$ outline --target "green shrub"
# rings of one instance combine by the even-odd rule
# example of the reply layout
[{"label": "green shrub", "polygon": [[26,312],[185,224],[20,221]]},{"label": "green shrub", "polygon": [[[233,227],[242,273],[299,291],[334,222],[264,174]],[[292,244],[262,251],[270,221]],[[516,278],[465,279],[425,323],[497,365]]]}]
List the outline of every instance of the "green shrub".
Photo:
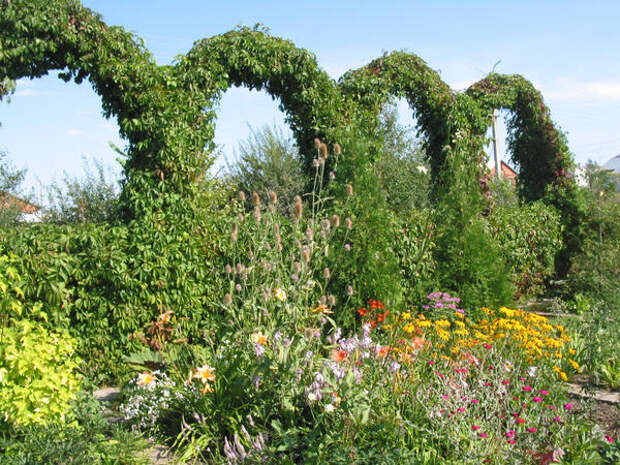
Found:
[{"label": "green shrub", "polygon": [[0,465],[31,465],[35,464],[58,465],[72,464],[79,465],[144,465],[151,463],[145,450],[148,445],[144,439],[119,427],[110,424],[104,415],[102,406],[90,395],[84,393],[79,395],[72,407],[71,416],[76,419],[70,425],[54,422],[44,425],[35,424],[24,427],[17,433],[0,439]]},{"label": "green shrub", "polygon": [[553,274],[555,270],[555,256],[562,246],[560,218],[553,207],[547,206],[542,202],[538,201],[518,207],[495,208],[489,218],[489,223],[495,243],[499,246],[503,257],[510,269],[511,279],[517,290],[517,295],[537,295],[544,291],[544,284]]},{"label": "green shrub", "polygon": [[12,427],[18,428],[24,425],[43,424],[53,421],[69,421],[69,407],[80,388],[80,377],[77,372],[79,361],[74,355],[77,344],[76,340],[63,331],[49,331],[38,324],[25,320],[19,320],[12,325],[3,329],[0,338],[0,370],[2,374],[0,394],[0,410],[3,416],[1,429],[5,430]]}]

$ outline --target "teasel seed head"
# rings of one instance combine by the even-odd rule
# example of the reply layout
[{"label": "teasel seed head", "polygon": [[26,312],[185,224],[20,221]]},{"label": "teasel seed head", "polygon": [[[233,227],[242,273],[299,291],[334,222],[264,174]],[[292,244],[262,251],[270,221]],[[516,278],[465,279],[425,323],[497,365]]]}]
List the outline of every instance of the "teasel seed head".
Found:
[{"label": "teasel seed head", "polygon": [[302,257],[302,259],[305,263],[309,263],[310,261],[310,251],[307,247],[303,249],[301,253]]},{"label": "teasel seed head", "polygon": [[297,262],[294,262],[294,270],[296,273],[300,273],[302,268],[301,263]]},{"label": "teasel seed head", "polygon": [[228,292],[226,295],[225,293],[224,299],[223,301],[225,306],[228,306],[232,304],[232,297]]},{"label": "teasel seed head", "polygon": [[325,159],[328,157],[328,149],[326,144],[325,143],[321,143],[319,148],[320,158]]},{"label": "teasel seed head", "polygon": [[246,195],[244,191],[239,191],[238,194],[239,200],[243,203],[247,202],[246,201]]},{"label": "teasel seed head", "polygon": [[270,190],[268,194],[269,198],[269,201],[273,204],[277,204],[278,199],[277,196],[276,192],[272,190]]},{"label": "teasel seed head", "polygon": [[238,225],[236,221],[234,223],[233,221],[233,226],[231,234],[231,240],[234,242],[236,242],[238,238]]},{"label": "teasel seed head", "polygon": [[349,197],[354,195],[353,186],[350,184],[348,184],[347,187],[347,194]]},{"label": "teasel seed head", "polygon": [[315,139],[314,137],[314,144],[316,149],[319,149],[321,145],[322,142],[321,141],[317,136]]},{"label": "teasel seed head", "polygon": [[233,271],[232,266],[229,264],[228,263],[225,267],[225,271],[227,274],[231,274]]},{"label": "teasel seed head", "polygon": [[354,292],[353,288],[350,284],[347,288],[347,293],[350,297],[351,296],[355,293]]},{"label": "teasel seed head", "polygon": [[322,305],[326,305],[327,303],[327,297],[324,295],[322,295],[320,299],[320,304]]},{"label": "teasel seed head", "polygon": [[303,203],[301,198],[298,194],[294,199],[294,212],[295,220],[298,221],[301,219],[303,212]]},{"label": "teasel seed head", "polygon": [[340,145],[341,144],[335,143],[333,147],[334,152],[336,155],[340,155],[342,153],[342,149]]},{"label": "teasel seed head", "polygon": [[244,273],[245,269],[246,269],[244,265],[242,263],[238,263],[236,267],[236,270],[238,274],[240,274]]},{"label": "teasel seed head", "polygon": [[330,269],[327,266],[324,270],[324,277],[327,279],[329,279],[331,275]]},{"label": "teasel seed head", "polygon": [[307,242],[312,242],[314,237],[313,231],[309,226],[306,231],[306,239],[309,241]]},{"label": "teasel seed head", "polygon": [[339,227],[341,223],[340,222],[340,218],[338,215],[334,214],[332,218],[332,225],[334,228],[338,228]]},{"label": "teasel seed head", "polygon": [[260,208],[259,206],[255,206],[253,216],[257,223],[261,221],[261,213]]},{"label": "teasel seed head", "polygon": [[332,307],[336,304],[336,299],[334,295],[329,295],[328,298],[328,305]]},{"label": "teasel seed head", "polygon": [[253,201],[253,205],[256,207],[260,207],[261,203],[260,198],[257,192],[253,192],[252,197]]},{"label": "teasel seed head", "polygon": [[348,216],[345,220],[345,227],[349,230],[353,229],[352,228],[352,221]]},{"label": "teasel seed head", "polygon": [[332,180],[336,179],[335,178],[335,173],[332,171],[330,171],[329,175],[329,179]]},{"label": "teasel seed head", "polygon": [[330,223],[331,222],[327,219],[323,219],[322,221],[321,219],[321,227],[323,231],[328,232],[329,232],[331,228]]},{"label": "teasel seed head", "polygon": [[313,159],[312,163],[314,168],[319,168],[320,164],[319,160],[315,158],[316,159]]}]

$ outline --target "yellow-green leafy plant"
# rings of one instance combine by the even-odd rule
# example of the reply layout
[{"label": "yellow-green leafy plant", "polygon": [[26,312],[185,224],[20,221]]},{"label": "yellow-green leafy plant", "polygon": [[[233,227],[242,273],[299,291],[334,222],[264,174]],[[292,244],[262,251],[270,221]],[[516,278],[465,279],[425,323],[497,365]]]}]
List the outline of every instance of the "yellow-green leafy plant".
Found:
[{"label": "yellow-green leafy plant", "polygon": [[[75,398],[80,388],[80,376],[77,371],[79,359],[73,355],[78,342],[65,331],[50,330],[34,320],[14,318],[23,314],[23,304],[20,300],[21,293],[19,273],[11,266],[13,259],[3,254],[0,258],[0,302],[3,313],[2,325],[0,329],[0,431],[32,424],[45,424],[53,420],[62,422],[69,419],[70,404]],[[39,305],[35,305],[27,313],[38,319],[46,319],[46,314],[42,312]]]}]

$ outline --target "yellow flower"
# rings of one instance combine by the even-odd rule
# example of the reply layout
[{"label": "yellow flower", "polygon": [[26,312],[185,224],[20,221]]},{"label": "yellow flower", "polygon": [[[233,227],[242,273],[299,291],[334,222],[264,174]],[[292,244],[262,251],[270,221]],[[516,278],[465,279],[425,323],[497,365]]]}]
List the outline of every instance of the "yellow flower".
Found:
[{"label": "yellow flower", "polygon": [[259,331],[254,333],[251,336],[251,340],[256,344],[263,346],[267,344],[268,340],[267,336],[263,335],[262,332]]},{"label": "yellow flower", "polygon": [[418,322],[418,326],[423,328],[426,327],[430,327],[432,324],[432,322],[424,320],[425,321],[422,321]]},{"label": "yellow flower", "polygon": [[450,327],[451,325],[450,321],[443,319],[445,320],[439,320],[435,321],[435,324],[436,326],[441,328]]},{"label": "yellow flower", "polygon": [[284,290],[280,288],[274,288],[273,291],[273,295],[275,299],[280,301],[281,302],[287,301],[286,300],[286,294]]},{"label": "yellow flower", "polygon": [[407,320],[411,319],[411,313],[407,312],[403,312],[401,315],[401,317],[403,320]]},{"label": "yellow flower", "polygon": [[569,352],[571,355],[575,355],[576,354],[576,350],[573,348],[569,348]]},{"label": "yellow flower", "polygon": [[580,366],[579,363],[572,359],[569,359],[569,362],[571,366],[572,366],[574,370],[578,371],[580,370]]},{"label": "yellow flower", "polygon": [[559,375],[560,379],[565,382],[569,381],[568,380],[568,378],[565,372],[561,371],[560,370]]},{"label": "yellow flower", "polygon": [[406,333],[410,334],[414,332],[415,330],[415,325],[411,323],[409,323],[405,325],[404,328],[403,328]]},{"label": "yellow flower", "polygon": [[214,368],[208,365],[203,365],[202,367],[196,368],[193,374],[193,378],[199,379],[203,384],[205,384],[210,381],[215,381],[216,377],[214,373]]},{"label": "yellow flower", "polygon": [[156,382],[156,378],[150,373],[145,372],[138,375],[137,384],[139,386],[146,386],[146,387],[150,386],[154,383]]}]

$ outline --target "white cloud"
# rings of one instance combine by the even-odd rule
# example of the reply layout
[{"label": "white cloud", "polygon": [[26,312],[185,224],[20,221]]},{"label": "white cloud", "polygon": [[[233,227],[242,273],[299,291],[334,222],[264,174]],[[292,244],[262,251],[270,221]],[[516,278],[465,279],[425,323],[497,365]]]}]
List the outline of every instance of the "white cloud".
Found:
[{"label": "white cloud", "polygon": [[13,95],[16,97],[26,97],[35,96],[39,94],[39,93],[30,88],[26,88],[26,89],[16,91]]},{"label": "white cloud", "polygon": [[68,134],[71,136],[77,136],[82,134],[82,131],[78,129],[73,128],[68,130]]},{"label": "white cloud", "polygon": [[581,81],[571,78],[561,78],[551,85],[547,84],[540,88],[544,96],[547,100],[561,102],[581,102],[586,103],[591,102],[602,103],[606,102],[613,103],[620,102],[620,81],[615,82],[591,81]]}]

